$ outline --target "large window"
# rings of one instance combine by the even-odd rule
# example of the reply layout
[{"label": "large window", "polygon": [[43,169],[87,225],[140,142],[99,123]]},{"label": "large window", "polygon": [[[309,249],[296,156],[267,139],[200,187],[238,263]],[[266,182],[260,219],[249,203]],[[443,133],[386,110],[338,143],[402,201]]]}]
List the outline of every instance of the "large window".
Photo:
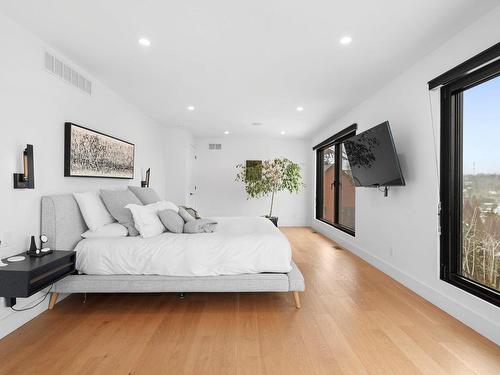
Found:
[{"label": "large window", "polygon": [[343,144],[343,140],[355,134],[356,126],[353,125],[322,143],[315,147],[317,154],[317,174],[316,178],[317,190],[316,218],[352,235],[355,235],[355,188],[350,167]]},{"label": "large window", "polygon": [[[474,67],[474,60],[469,60],[469,71],[444,84],[441,90],[442,121],[441,128],[441,197],[442,203],[441,278],[500,307],[500,142],[500,60],[484,65],[484,61],[477,61]],[[500,56],[500,47],[496,48]]]}]

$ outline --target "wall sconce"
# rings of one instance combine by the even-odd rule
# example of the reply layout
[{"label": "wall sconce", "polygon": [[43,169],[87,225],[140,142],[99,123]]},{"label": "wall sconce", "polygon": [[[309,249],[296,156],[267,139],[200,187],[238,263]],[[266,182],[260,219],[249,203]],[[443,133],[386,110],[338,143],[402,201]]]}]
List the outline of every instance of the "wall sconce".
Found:
[{"label": "wall sconce", "polygon": [[146,172],[146,179],[142,181],[141,182],[141,187],[149,187],[150,179],[150,168],[148,168]]},{"label": "wall sconce", "polygon": [[23,163],[24,173],[14,173],[13,176],[14,185],[14,189],[34,189],[34,166],[33,149],[33,145],[28,144],[26,148],[23,153]]}]

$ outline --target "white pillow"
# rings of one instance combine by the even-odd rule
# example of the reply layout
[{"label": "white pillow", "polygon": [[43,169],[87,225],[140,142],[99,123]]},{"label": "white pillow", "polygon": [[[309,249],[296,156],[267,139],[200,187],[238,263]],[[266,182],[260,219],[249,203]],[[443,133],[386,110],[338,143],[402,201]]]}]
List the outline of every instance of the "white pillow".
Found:
[{"label": "white pillow", "polygon": [[81,212],[84,220],[87,226],[91,231],[95,231],[100,228],[107,224],[114,223],[115,219],[111,215],[106,208],[102,200],[97,192],[86,192],[84,193],[75,193],[73,194],[77,202]]},{"label": "white pillow", "polygon": [[110,223],[112,224],[107,224],[103,226],[95,231],[88,230],[80,236],[84,238],[115,238],[126,237],[128,234],[128,229],[124,226],[118,223]]},{"label": "white pillow", "polygon": [[179,207],[173,203],[169,201],[164,200],[158,202],[147,205],[148,206],[152,208],[157,212],[164,210],[169,209],[173,210],[177,212],[179,211]]},{"label": "white pillow", "polygon": [[160,234],[165,231],[165,228],[161,222],[157,214],[158,210],[162,210],[162,205],[159,204],[163,202],[159,202],[144,206],[134,204],[129,204],[124,207],[131,211],[134,221],[135,226],[138,231],[143,238],[148,238],[156,236]]}]

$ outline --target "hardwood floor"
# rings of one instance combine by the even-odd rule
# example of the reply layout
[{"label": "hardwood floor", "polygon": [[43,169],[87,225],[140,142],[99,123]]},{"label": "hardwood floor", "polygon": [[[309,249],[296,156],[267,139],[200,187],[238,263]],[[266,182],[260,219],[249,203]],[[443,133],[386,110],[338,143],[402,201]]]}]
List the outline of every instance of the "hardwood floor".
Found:
[{"label": "hardwood floor", "polygon": [[301,294],[302,309],[295,309],[292,293],[212,294],[188,294],[183,301],[174,294],[88,295],[85,305],[81,294],[71,296],[0,341],[0,374],[351,374],[500,374],[500,348],[363,261],[308,228],[283,228],[292,243],[295,260],[304,274],[307,291]]}]

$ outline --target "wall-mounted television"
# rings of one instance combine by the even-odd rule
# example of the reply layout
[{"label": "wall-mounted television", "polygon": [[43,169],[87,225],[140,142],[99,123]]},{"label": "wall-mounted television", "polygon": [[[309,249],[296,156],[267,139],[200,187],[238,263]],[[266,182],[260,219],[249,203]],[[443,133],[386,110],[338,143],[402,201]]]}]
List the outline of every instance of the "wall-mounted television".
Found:
[{"label": "wall-mounted television", "polygon": [[399,186],[405,185],[405,181],[401,169],[389,123],[387,121],[368,130],[347,139],[344,143],[347,156],[350,166],[355,186],[360,187],[376,187]]}]

